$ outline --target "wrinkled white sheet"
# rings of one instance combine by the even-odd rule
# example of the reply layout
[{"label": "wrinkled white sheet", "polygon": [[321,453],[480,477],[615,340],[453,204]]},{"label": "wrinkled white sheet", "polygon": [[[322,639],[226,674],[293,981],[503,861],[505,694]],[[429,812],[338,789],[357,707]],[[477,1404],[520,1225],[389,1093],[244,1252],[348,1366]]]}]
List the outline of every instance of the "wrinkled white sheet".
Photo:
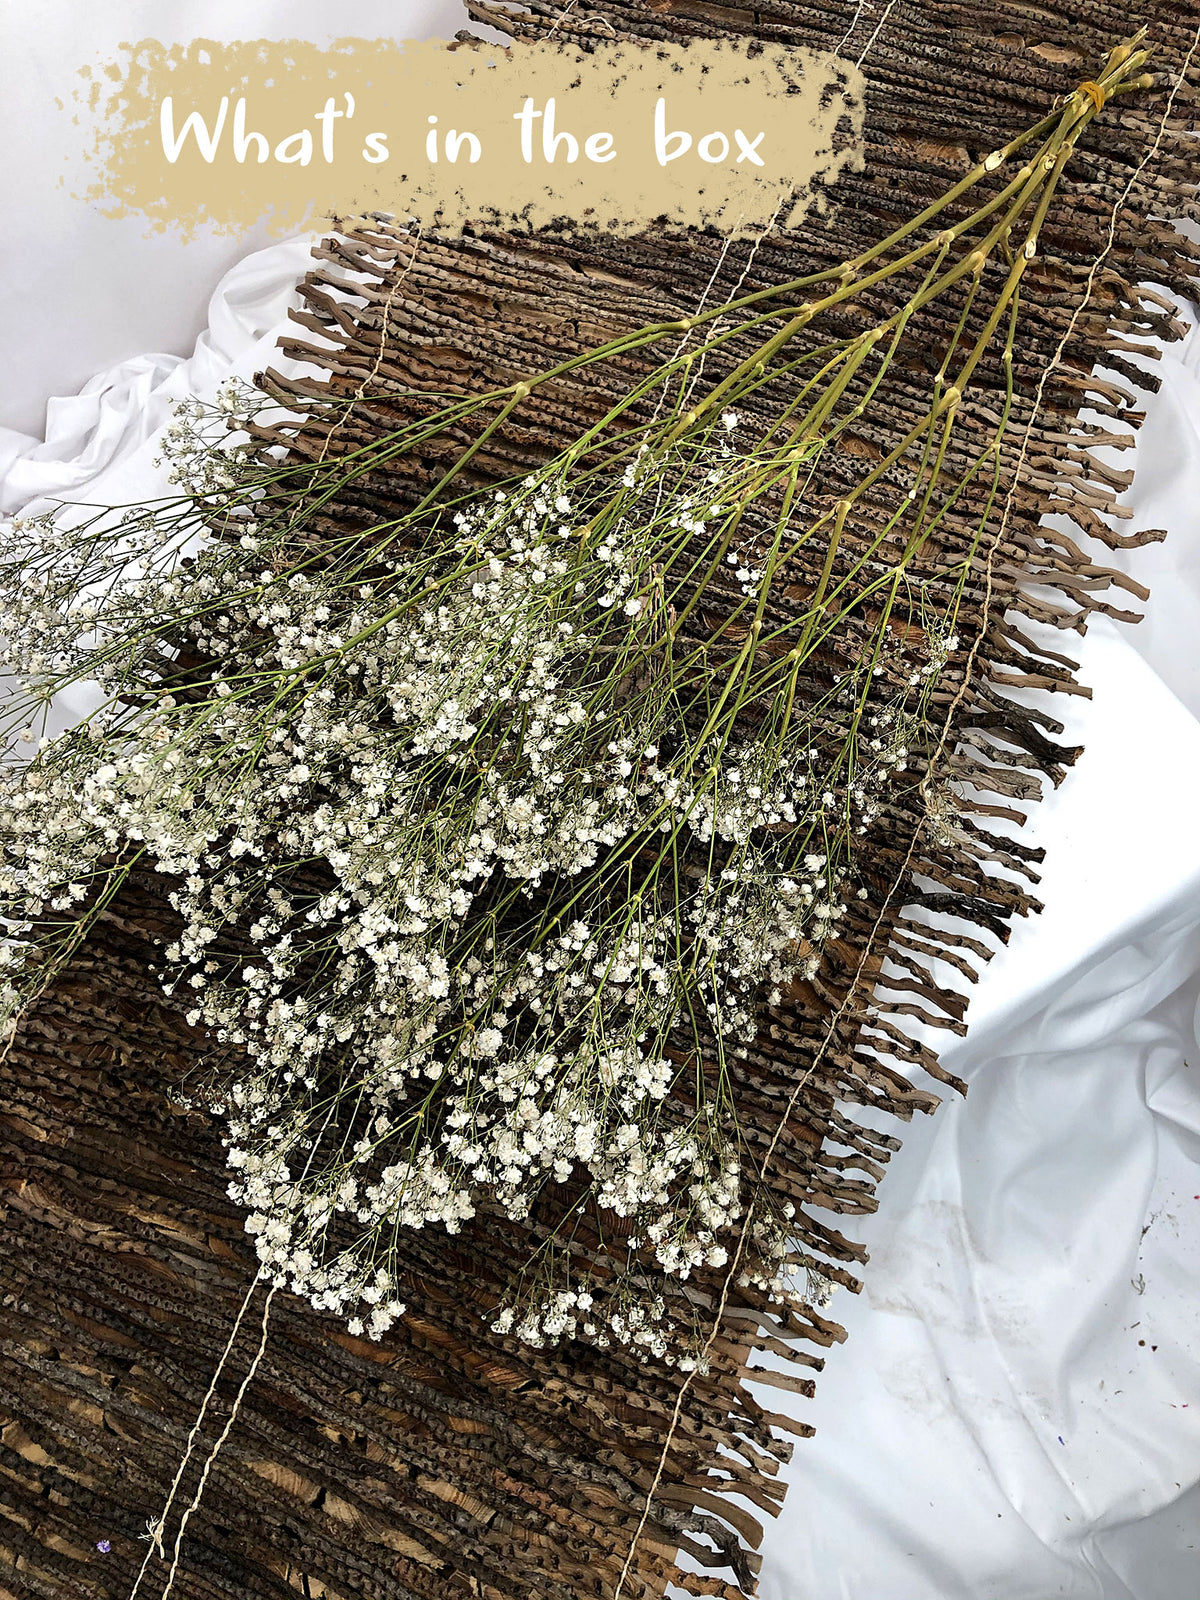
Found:
[{"label": "wrinkled white sheet", "polygon": [[[1200,843],[1195,798],[1200,789],[1200,583],[1198,579],[1200,340],[1164,356],[1164,393],[1153,403],[1139,449],[1145,470],[1132,497],[1142,526],[1169,526],[1168,544],[1122,557],[1159,591],[1139,631],[1097,623],[1077,650],[1093,701],[1059,697],[1069,739],[1088,747],[1076,771],[1033,814],[1024,836],[1046,846],[1042,916],[1021,925],[977,986],[970,1039],[947,1047],[944,1058],[971,1082],[970,1095],[910,1127],[872,1218],[847,1220],[872,1251],[861,1298],[839,1293],[832,1308],[851,1338],[831,1352],[814,1401],[793,1406],[819,1433],[796,1447],[785,1512],[764,1538],[763,1600],[1194,1600],[1200,1593],[1200,1338],[1195,1311],[1200,1278]],[[162,487],[149,462],[170,400],[192,388],[206,394],[231,370],[248,375],[267,359],[305,259],[301,240],[246,258],[223,280],[211,304],[209,333],[189,362],[161,355],[127,362],[94,379],[76,399],[53,402],[44,444],[0,431],[0,504],[10,511],[48,494],[121,501]]]},{"label": "wrinkled white sheet", "polygon": [[310,265],[314,235],[298,237],[243,258],[223,276],[209,303],[207,325],[188,358],[156,352],[134,357],[90,379],[76,396],[50,398],[47,403],[45,437],[40,440],[11,428],[0,427],[0,512],[12,513],[46,496],[114,503],[166,489],[150,464],[157,452],[157,440],[175,402],[191,394],[210,400],[221,383],[233,373],[248,379],[261,366],[286,367],[274,349],[290,305],[300,305],[294,287]]},{"label": "wrinkled white sheet", "polygon": [[205,303],[224,272],[252,250],[274,241],[265,220],[241,236],[200,223],[184,245],[175,231],[153,232],[137,214],[117,217],[86,195],[98,176],[87,158],[90,143],[70,96],[80,85],[76,69],[114,60],[121,44],[151,37],[169,45],[199,39],[219,41],[299,38],[323,44],[345,37],[452,38],[468,21],[462,0],[221,0],[0,0],[0,186],[7,224],[0,242],[0,425],[42,436],[46,397],[72,394],[93,375],[142,350],[186,354],[202,328]]}]

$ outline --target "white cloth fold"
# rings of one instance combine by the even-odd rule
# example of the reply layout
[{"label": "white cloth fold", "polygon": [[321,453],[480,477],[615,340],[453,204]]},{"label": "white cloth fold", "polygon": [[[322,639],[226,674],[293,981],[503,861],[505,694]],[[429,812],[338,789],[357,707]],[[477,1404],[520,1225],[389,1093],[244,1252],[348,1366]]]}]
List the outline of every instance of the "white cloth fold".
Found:
[{"label": "white cloth fold", "polygon": [[87,500],[105,472],[130,458],[162,429],[175,402],[189,395],[208,397],[231,372],[248,377],[257,365],[276,360],[274,347],[290,306],[299,304],[294,287],[309,265],[313,235],[289,239],[243,258],[223,276],[209,302],[208,324],[188,358],[155,352],[134,357],[92,378],[77,395],[49,399],[44,441],[0,426],[0,510],[11,514],[46,496]]}]

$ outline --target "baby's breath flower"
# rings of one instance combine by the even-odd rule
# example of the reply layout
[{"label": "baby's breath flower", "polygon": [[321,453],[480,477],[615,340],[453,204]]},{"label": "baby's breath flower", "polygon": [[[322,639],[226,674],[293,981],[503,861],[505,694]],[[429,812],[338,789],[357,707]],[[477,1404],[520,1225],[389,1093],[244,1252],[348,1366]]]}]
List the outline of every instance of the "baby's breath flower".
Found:
[{"label": "baby's breath flower", "polygon": [[[103,537],[53,516],[24,521],[25,559],[0,568],[5,614],[0,666],[23,683],[28,708],[18,744],[33,746],[46,703],[63,682],[90,681],[97,706],[81,725],[0,767],[0,907],[18,938],[0,952],[0,1023],[20,1010],[30,987],[19,944],[40,918],[77,916],[122,860],[140,859],[160,874],[179,923],[162,952],[160,977],[226,1065],[206,1092],[186,1097],[223,1117],[230,1184],[267,1277],[344,1319],[352,1335],[378,1340],[405,1310],[395,1239],[407,1229],[454,1232],[483,1212],[517,1228],[586,1205],[623,1244],[584,1263],[540,1246],[491,1325],[533,1344],[577,1336],[703,1367],[684,1283],[730,1263],[734,1238],[754,1215],[738,1257],[743,1278],[786,1300],[792,1217],[750,1188],[726,1068],[755,1044],[763,1013],[816,974],[847,913],[853,852],[918,743],[918,727],[883,690],[914,672],[911,658],[849,664],[835,692],[871,696],[872,713],[850,755],[793,704],[784,651],[751,719],[738,716],[746,652],[719,636],[698,656],[678,633],[684,575],[710,568],[761,607],[775,575],[771,553],[735,537],[757,465],[733,443],[740,417],[726,409],[687,454],[640,445],[620,472],[573,476],[571,457],[499,489],[475,492],[421,525],[316,563],[296,541],[288,501],[244,443],[258,400],[233,383],[208,408],[184,401],[164,438],[163,458],[192,508],[175,517],[129,512]],[[921,694],[958,643],[929,631]]]}]

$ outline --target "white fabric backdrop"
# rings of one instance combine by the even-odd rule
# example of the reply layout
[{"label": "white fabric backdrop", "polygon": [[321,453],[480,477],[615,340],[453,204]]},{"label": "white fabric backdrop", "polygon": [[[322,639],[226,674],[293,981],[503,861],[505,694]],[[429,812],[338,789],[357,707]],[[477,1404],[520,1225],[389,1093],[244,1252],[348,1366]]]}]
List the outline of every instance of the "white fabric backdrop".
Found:
[{"label": "white fabric backdrop", "polygon": [[[971,1082],[970,1095],[910,1127],[871,1219],[849,1219],[872,1253],[861,1298],[839,1293],[832,1311],[851,1331],[848,1343],[831,1351],[813,1402],[797,1410],[819,1433],[796,1447],[786,1510],[764,1539],[763,1600],[1195,1600],[1200,1588],[1200,1338],[1195,1309],[1200,1280],[1200,848],[1195,798],[1200,789],[1200,448],[1200,334],[1162,359],[1163,386],[1140,437],[1135,526],[1168,526],[1169,541],[1119,558],[1155,589],[1147,621],[1132,630],[1097,622],[1077,650],[1093,701],[1065,697],[1053,708],[1087,752],[1061,788],[1035,809],[1023,837],[1046,846],[1041,916],[1019,926],[977,986],[969,1038],[944,1049],[944,1059]],[[221,281],[193,356],[139,355],[97,375],[78,397],[51,403],[46,440],[0,427],[0,510],[31,509],[43,495],[118,502],[159,492],[154,440],[174,399],[265,364],[308,251],[303,238],[245,257]],[[78,325],[105,359],[142,341],[185,347],[212,254],[198,272],[179,259],[164,322],[130,295],[127,265],[159,274],[142,245],[109,233],[113,253],[90,259],[98,315]],[[71,370],[31,321],[14,344],[28,402]],[[208,0],[187,9],[186,33],[250,34],[249,8]],[[162,6],[120,7],[123,37],[144,8],[147,31],[163,36]],[[337,32],[384,31],[363,0]],[[320,36],[297,21],[285,31]]]},{"label": "white fabric backdrop", "polygon": [[0,241],[0,424],[41,437],[46,399],[75,393],[94,374],[143,350],[185,355],[204,326],[203,308],[225,269],[273,238],[264,222],[240,237],[201,227],[184,247],[174,231],[152,233],[140,218],[107,219],[97,204],[77,199],[96,177],[82,157],[83,139],[70,95],[79,84],[77,68],[116,59],[120,43],[152,37],[168,44],[199,38],[215,40],[300,38],[325,44],[344,37],[452,38],[468,21],[462,0],[226,0],[0,0],[0,188],[6,222]]}]

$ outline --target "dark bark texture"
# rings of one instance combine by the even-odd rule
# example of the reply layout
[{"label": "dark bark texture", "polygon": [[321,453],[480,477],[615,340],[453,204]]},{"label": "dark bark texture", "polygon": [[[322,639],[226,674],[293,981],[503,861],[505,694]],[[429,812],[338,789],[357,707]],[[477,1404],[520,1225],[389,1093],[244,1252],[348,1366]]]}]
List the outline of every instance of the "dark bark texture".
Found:
[{"label": "dark bark texture", "polygon": [[[803,1255],[853,1291],[864,1254],[840,1219],[870,1210],[896,1139],[858,1123],[864,1105],[902,1120],[937,1106],[929,1082],[947,1075],[907,1028],[913,1018],[962,1032],[965,987],[1014,916],[1031,911],[1036,853],[991,833],[989,818],[1016,813],[1075,758],[1047,707],[1016,704],[1012,687],[1081,694],[1070,657],[1031,640],[1029,619],[1082,633],[1092,612],[1123,616],[1139,585],[1099,563],[1094,539],[1120,544],[1103,519],[1127,480],[1088,453],[1099,439],[1128,438],[1152,379],[1128,359],[1134,341],[1178,338],[1172,297],[1194,292],[1194,248],[1162,218],[1195,214],[1200,52],[1180,77],[1200,19],[1197,4],[840,0],[738,7],[697,0],[582,0],[563,11],[533,0],[518,19],[475,3],[471,14],[514,35],[516,50],[549,31],[586,49],[614,39],[742,38],[866,53],[865,157],[797,231],[729,247],[715,234],[659,231],[628,239],[480,230],[465,238],[410,238],[386,222],[335,231],[316,252],[287,352],[311,364],[304,381],[263,374],[264,388],[317,400],[292,450],[313,456],[370,442],[411,408],[414,388],[504,384],[621,331],[694,311],[714,273],[708,304],[847,260],[886,234],[1098,70],[1109,47],[1144,22],[1155,48],[1156,87],[1112,105],[1089,127],[1052,208],[1024,286],[1014,422],[1003,449],[1004,493],[986,525],[957,625],[963,643],[937,694],[947,736],[927,759],[974,794],[949,828],[932,826],[914,783],[901,789],[868,843],[867,887],[817,977],[772,1008],[738,1085],[748,1126],[771,1161],[772,1186],[797,1203]],[[406,1261],[408,1314],[376,1345],[282,1293],[271,1300],[264,1352],[187,1528],[173,1594],[191,1600],[585,1600],[650,1600],[669,1585],[730,1600],[755,1589],[759,1516],[779,1510],[778,1467],[804,1432],[803,1400],[841,1328],[817,1314],[784,1313],[714,1269],[697,1283],[702,1305],[722,1322],[704,1378],[583,1346],[537,1352],[486,1330],[511,1242],[496,1218],[453,1238],[415,1235]],[[125,1600],[255,1269],[240,1215],[228,1199],[219,1127],[170,1100],[202,1047],[147,970],[167,914],[153,881],[135,884],[28,1017],[0,1065],[0,1598]],[[636,368],[613,363],[534,394],[473,463],[483,478],[537,462],[594,417]],[[836,499],[927,404],[919,351],[944,349],[946,313],[933,309],[912,327],[913,358],[891,370],[881,399],[831,458],[822,493]],[[166,1525],[167,1563],[154,1556],[139,1594],[159,1600],[180,1518],[259,1347],[266,1292],[252,1297]],[[430,483],[462,439],[370,476],[313,520],[319,534],[360,527]],[[1000,361],[988,358],[965,413],[984,429],[1004,387]],[[765,1351],[779,1410],[764,1407],[743,1380]],[[969,547],[971,506],[941,531],[940,556]],[[1074,519],[1080,541],[1039,524],[1048,510]],[[867,503],[866,527],[886,516],[888,479]],[[1107,436],[1074,428],[1083,407],[1106,418]]]}]

